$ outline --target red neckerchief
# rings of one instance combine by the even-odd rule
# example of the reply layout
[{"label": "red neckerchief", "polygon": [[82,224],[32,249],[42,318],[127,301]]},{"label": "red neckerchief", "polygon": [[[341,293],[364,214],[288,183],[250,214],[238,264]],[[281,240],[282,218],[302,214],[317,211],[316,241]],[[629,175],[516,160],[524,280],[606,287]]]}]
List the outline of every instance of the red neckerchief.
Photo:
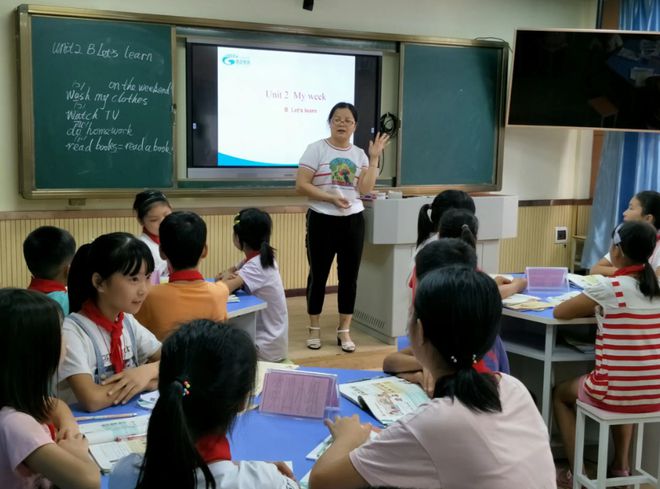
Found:
[{"label": "red neckerchief", "polygon": [[171,272],[169,276],[169,282],[186,281],[195,281],[204,280],[204,276],[197,270],[183,270],[181,271]]},{"label": "red neckerchief", "polygon": [[611,276],[614,277],[628,275],[632,275],[640,272],[644,270],[645,266],[646,265],[640,264],[638,265],[634,265],[617,269],[615,273]]},{"label": "red neckerchief", "polygon": [[208,464],[216,461],[231,460],[231,455],[230,446],[228,441],[226,435],[217,435],[213,434],[204,436],[198,439],[195,445],[202,459]]},{"label": "red neckerchief", "polygon": [[49,431],[50,436],[53,441],[56,441],[57,433],[57,431],[54,424],[52,423],[47,423],[46,425]]},{"label": "red neckerchief", "polygon": [[124,361],[121,343],[123,328],[124,313],[121,311],[114,322],[105,317],[95,303],[90,300],[84,302],[80,312],[101,328],[107,331],[111,335],[110,356],[110,360],[116,374],[122,372],[124,368]]},{"label": "red neckerchief", "polygon": [[245,253],[245,262],[249,261],[250,260],[255,257],[260,255],[260,251],[251,251]]},{"label": "red neckerchief", "polygon": [[145,234],[153,241],[157,244],[160,244],[160,239],[158,235],[153,234],[150,232],[144,227],[143,228],[143,233]]},{"label": "red neckerchief", "polygon": [[660,241],[660,233],[659,231],[656,235],[656,241]]},{"label": "red neckerchief", "polygon": [[41,292],[47,294],[51,292],[61,291],[66,292],[66,286],[58,281],[46,279],[43,279],[32,277],[31,281],[28,287],[29,290],[33,290]]}]

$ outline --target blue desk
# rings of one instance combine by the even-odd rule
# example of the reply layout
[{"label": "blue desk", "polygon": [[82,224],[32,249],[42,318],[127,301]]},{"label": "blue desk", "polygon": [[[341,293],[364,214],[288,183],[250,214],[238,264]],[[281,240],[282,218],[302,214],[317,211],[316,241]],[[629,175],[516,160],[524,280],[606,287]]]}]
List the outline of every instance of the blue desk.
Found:
[{"label": "blue desk", "polygon": [[[300,479],[311,469],[313,462],[305,459],[306,455],[329,434],[322,420],[295,418],[285,416],[262,414],[255,409],[239,416],[230,437],[232,456],[234,460],[292,461],[296,478]],[[301,367],[302,370],[337,374],[339,383],[381,376],[382,372]],[[374,418],[341,396],[339,414],[346,416],[358,414],[362,422],[369,422],[377,426],[381,426]],[[150,412],[138,407],[135,399],[125,406],[107,408],[94,414],[108,414],[135,412],[146,415]],[[102,488],[108,488],[108,476],[102,476]],[[77,410],[75,404],[72,408],[75,416],[89,414]]]},{"label": "blue desk", "polygon": [[[542,362],[542,390],[540,410],[544,421],[550,430],[552,425],[551,410],[551,396],[553,381],[553,364],[559,362],[593,362],[595,353],[586,353],[565,345],[557,344],[557,331],[568,326],[571,330],[588,336],[589,332],[596,323],[595,317],[581,318],[569,320],[561,320],[553,318],[553,308],[540,311],[521,311],[503,308],[503,314],[500,335],[503,341],[507,352]],[[552,296],[561,295],[557,293],[543,294],[535,292],[528,293],[542,299]],[[512,365],[511,375],[517,376],[523,372],[516,372]]]},{"label": "blue desk", "polygon": [[267,307],[267,303],[263,300],[239,290],[234,293],[240,300],[240,302],[229,302],[227,305],[227,323],[233,327],[246,331],[254,341],[256,337],[256,312]]}]

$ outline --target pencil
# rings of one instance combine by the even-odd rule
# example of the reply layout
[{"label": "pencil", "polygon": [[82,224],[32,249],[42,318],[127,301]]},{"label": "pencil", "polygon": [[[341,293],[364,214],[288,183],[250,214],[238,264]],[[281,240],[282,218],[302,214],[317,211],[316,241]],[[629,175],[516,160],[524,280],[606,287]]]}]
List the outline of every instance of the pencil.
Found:
[{"label": "pencil", "polygon": [[138,413],[132,412],[130,413],[119,413],[115,414],[95,415],[83,416],[75,417],[75,421],[84,421],[99,420],[116,419],[134,417],[138,415]]}]

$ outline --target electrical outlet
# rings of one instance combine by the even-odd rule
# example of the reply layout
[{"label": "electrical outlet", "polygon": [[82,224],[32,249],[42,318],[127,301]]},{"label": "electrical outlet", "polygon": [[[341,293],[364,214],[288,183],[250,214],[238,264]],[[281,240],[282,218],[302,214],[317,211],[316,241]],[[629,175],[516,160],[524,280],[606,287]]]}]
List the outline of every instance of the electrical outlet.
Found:
[{"label": "electrical outlet", "polygon": [[566,244],[568,239],[568,230],[566,226],[558,226],[556,227],[555,228],[555,241],[554,239],[555,244]]}]

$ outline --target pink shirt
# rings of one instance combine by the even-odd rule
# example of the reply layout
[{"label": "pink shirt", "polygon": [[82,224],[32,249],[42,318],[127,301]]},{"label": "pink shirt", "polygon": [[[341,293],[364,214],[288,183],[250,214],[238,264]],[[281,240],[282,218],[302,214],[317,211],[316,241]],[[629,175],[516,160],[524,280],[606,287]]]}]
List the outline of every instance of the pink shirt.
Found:
[{"label": "pink shirt", "polygon": [[23,462],[26,458],[38,448],[53,442],[47,426],[41,424],[29,415],[4,406],[0,411],[0,489],[26,489],[51,487],[50,482],[44,479],[41,475],[33,473]]},{"label": "pink shirt", "polygon": [[480,488],[499,489],[524,488],[528,489],[556,488],[556,475],[546,427],[528,391],[520,381],[505,374],[501,374],[499,387],[502,413],[474,413],[460,403],[446,398],[434,399],[381,432],[378,436],[350,453],[350,459],[354,467],[371,486],[413,487],[420,489],[467,489]]}]

